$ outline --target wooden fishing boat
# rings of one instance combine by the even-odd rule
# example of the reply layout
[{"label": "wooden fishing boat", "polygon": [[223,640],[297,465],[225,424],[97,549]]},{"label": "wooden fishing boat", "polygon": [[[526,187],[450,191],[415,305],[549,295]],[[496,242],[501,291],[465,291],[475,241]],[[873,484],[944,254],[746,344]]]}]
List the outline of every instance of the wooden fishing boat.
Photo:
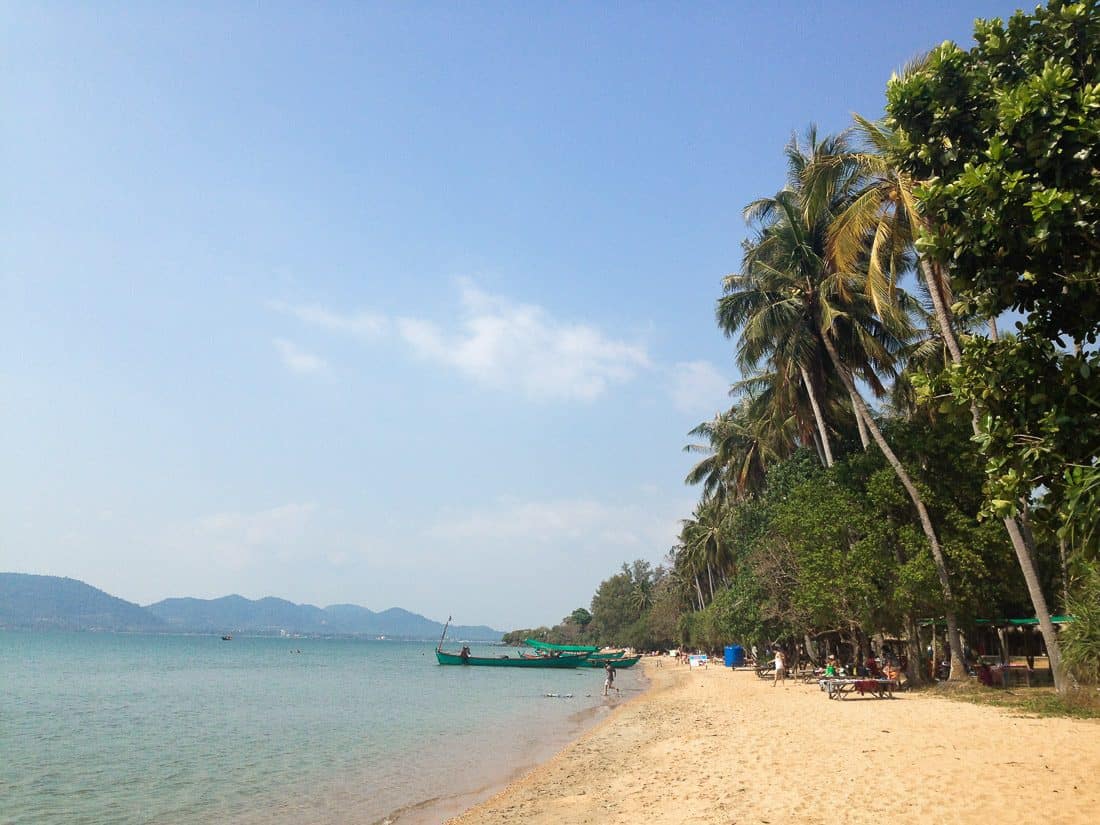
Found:
[{"label": "wooden fishing boat", "polygon": [[574,668],[588,656],[588,651],[571,654],[564,654],[559,651],[555,651],[549,655],[537,656],[533,658],[513,657],[506,655],[491,657],[472,656],[468,646],[463,646],[459,653],[452,653],[441,650],[451,619],[449,615],[436,650],[437,661],[441,665],[542,668]]},{"label": "wooden fishing boat", "polygon": [[530,658],[505,656],[491,657],[483,657],[447,652],[437,649],[437,660],[440,665],[456,665],[508,667],[543,668],[574,668],[583,663],[588,654],[584,653],[571,655],[549,656],[537,656]]},{"label": "wooden fishing boat", "polygon": [[[618,659],[623,657],[625,652],[620,650],[604,653],[596,653],[588,654],[587,659],[590,661],[597,660]],[[536,653],[519,650],[518,655],[522,658],[528,659],[543,658],[549,655],[555,655],[548,651],[543,651]]]},{"label": "wooden fishing boat", "polygon": [[602,668],[609,664],[616,669],[628,668],[634,666],[640,659],[641,655],[637,655],[630,657],[625,657],[618,659],[600,659],[594,660],[588,658],[580,662],[578,666],[596,668]]},{"label": "wooden fishing boat", "polygon": [[595,653],[601,649],[597,646],[555,644],[528,638],[523,642],[528,646],[536,649],[575,653]]},{"label": "wooden fishing boat", "polygon": [[611,659],[611,660],[624,658],[625,650],[616,650],[618,651],[600,652],[589,654],[589,660],[606,660]]},{"label": "wooden fishing boat", "polygon": [[601,652],[599,648],[594,646],[557,644],[542,642],[532,639],[526,639],[525,644],[536,649],[540,653],[534,654],[521,652],[519,655],[525,658],[533,658],[539,655],[546,655],[547,651],[566,652],[589,652],[589,660],[621,659],[625,654],[625,650],[617,650]]}]

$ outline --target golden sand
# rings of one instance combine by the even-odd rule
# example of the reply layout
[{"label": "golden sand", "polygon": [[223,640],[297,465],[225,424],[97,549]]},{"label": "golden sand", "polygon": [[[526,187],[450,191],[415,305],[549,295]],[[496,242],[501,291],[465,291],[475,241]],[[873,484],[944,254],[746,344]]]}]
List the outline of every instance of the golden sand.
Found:
[{"label": "golden sand", "polygon": [[900,694],[893,700],[856,697],[830,702],[816,685],[789,684],[773,687],[752,673],[719,667],[689,671],[684,665],[643,661],[653,685],[643,696],[622,705],[579,740],[490,799],[450,821],[454,825],[580,825],[584,823],[818,823],[1095,823],[1100,822],[1100,722],[1089,720],[1021,718],[1005,710],[917,694]]}]

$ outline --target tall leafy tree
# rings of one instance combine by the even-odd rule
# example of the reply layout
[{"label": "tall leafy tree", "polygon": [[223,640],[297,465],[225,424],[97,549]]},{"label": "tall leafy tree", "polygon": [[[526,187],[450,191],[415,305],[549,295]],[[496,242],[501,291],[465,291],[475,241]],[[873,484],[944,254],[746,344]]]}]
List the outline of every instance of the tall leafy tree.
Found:
[{"label": "tall leafy tree", "polygon": [[[887,89],[889,119],[897,134],[896,156],[906,174],[925,183],[915,192],[927,224],[917,246],[931,262],[948,266],[958,306],[994,317],[1007,309],[1023,313],[1017,335],[1004,340],[969,339],[955,356],[949,385],[959,401],[981,408],[981,438],[987,457],[988,509],[1005,518],[1011,534],[1015,517],[1042,484],[1056,505],[1071,495],[1075,468],[1093,467],[1100,444],[1100,360],[1088,348],[1100,332],[1100,178],[1095,150],[1100,140],[1100,8],[1096,3],[1054,0],[1031,15],[1017,12],[1006,24],[998,19],[976,22],[975,47],[967,52],[948,42],[934,50],[919,70],[892,82]],[[1064,689],[1057,638],[1033,563],[1013,536],[1058,686]]]}]

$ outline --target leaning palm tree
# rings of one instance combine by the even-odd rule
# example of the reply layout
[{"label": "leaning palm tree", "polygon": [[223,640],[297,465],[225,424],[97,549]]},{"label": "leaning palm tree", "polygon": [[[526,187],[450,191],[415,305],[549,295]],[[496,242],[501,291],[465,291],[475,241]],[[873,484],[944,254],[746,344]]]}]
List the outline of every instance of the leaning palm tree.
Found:
[{"label": "leaning palm tree", "polygon": [[[891,299],[897,278],[896,261],[899,255],[916,248],[916,241],[928,225],[915,195],[916,182],[893,161],[895,134],[886,124],[854,115],[856,131],[865,145],[861,151],[850,151],[847,157],[834,161],[835,167],[849,169],[854,166],[860,170],[861,186],[847,206],[838,213],[830,229],[830,256],[838,271],[848,271],[865,256],[869,290],[877,304]],[[1048,653],[1055,682],[1060,691],[1064,687],[1059,644],[1035,563],[1035,549],[1028,540],[1028,533],[1016,518],[1008,515],[1003,521],[1021,569]],[[952,310],[951,291],[946,271],[941,264],[918,254],[917,264],[932,304],[937,330],[952,363],[961,364],[962,354],[957,332],[959,323]],[[975,436],[981,435],[980,412],[976,403],[971,405],[971,426]],[[832,171],[823,166],[810,173],[826,180]],[[920,60],[905,69],[906,74],[919,71],[922,64]],[[992,338],[997,338],[995,320],[990,320]]]},{"label": "leaning palm tree", "polygon": [[681,519],[681,529],[678,544],[676,548],[676,569],[680,571],[680,578],[686,583],[694,584],[694,593],[698,601],[698,610],[704,610],[706,602],[701,580],[701,576],[705,568],[705,562],[701,549],[693,540],[693,532],[695,524],[694,518]]},{"label": "leaning palm tree", "polygon": [[867,267],[841,268],[829,248],[829,229],[851,202],[860,184],[860,166],[848,158],[850,151],[844,136],[819,140],[811,129],[805,150],[795,139],[788,146],[788,186],[773,198],[757,200],[745,212],[763,224],[757,240],[747,248],[741,275],[726,278],[726,296],[719,302],[718,323],[728,335],[740,331],[739,358],[750,364],[765,355],[801,371],[822,355],[847,392],[855,413],[890,464],[911,499],[932,553],[945,602],[954,678],[965,678],[965,664],[955,615],[953,594],[942,546],[920,492],[882,434],[861,393],[857,379],[869,383],[877,393],[882,387],[879,375],[893,371],[897,353],[913,331],[898,300],[879,301]]}]

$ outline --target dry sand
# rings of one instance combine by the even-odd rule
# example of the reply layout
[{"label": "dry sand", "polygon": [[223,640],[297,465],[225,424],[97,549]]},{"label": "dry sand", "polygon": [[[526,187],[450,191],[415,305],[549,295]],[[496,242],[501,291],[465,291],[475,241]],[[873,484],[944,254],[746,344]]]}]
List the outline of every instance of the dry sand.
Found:
[{"label": "dry sand", "polygon": [[1001,709],[951,701],[934,696],[900,694],[892,701],[857,697],[830,702],[816,685],[791,684],[773,687],[750,672],[717,667],[693,671],[667,661],[660,668],[651,660],[643,662],[653,686],[645,695],[619,706],[610,717],[570,746],[493,797],[451,821],[452,825],[580,825],[584,823],[837,823],[1100,823],[1100,722],[1089,720],[1021,718]]}]

